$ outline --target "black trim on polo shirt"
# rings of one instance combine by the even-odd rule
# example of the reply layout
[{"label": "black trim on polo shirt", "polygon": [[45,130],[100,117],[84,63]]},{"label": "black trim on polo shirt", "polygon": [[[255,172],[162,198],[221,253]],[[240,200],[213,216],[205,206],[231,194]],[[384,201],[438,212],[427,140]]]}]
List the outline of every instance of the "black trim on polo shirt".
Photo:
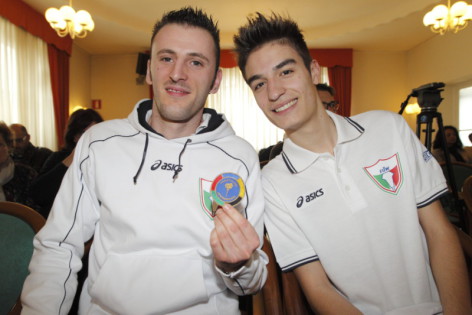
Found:
[{"label": "black trim on polo shirt", "polygon": [[295,168],[294,168],[287,155],[282,151],[281,155],[282,155],[283,160],[285,163],[289,171],[293,174],[298,173]]},{"label": "black trim on polo shirt", "polygon": [[363,133],[365,129],[359,124],[350,118],[348,117],[344,117],[347,122],[349,123],[360,132]]},{"label": "black trim on polo shirt", "polygon": [[293,270],[301,266],[311,262],[318,261],[319,259],[320,258],[316,255],[314,256],[308,257],[301,260],[295,262],[284,267],[281,267],[283,273],[284,272],[288,272]]},{"label": "black trim on polo shirt", "polygon": [[427,206],[440,198],[448,192],[448,188],[444,188],[444,189],[438,192],[431,196],[427,199],[419,203],[417,203],[417,208],[421,208]]}]

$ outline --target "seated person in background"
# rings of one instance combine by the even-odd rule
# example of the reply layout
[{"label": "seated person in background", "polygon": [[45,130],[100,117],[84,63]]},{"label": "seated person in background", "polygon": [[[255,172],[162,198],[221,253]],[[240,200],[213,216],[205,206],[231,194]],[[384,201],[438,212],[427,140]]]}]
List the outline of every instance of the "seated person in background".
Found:
[{"label": "seated person in background", "polygon": [[10,155],[10,151],[13,149],[12,144],[13,141],[12,134],[9,128],[4,122],[0,122],[0,201],[7,201],[20,203],[28,206],[38,211],[38,208],[28,196],[28,191],[31,181],[37,174],[34,169],[26,165],[19,163],[13,161]]},{"label": "seated person in background", "polygon": [[342,117],[325,109],[317,93],[317,63],[311,57],[298,25],[293,21],[273,14],[269,19],[257,12],[234,38],[240,71],[254,94],[257,104],[272,123],[285,131],[283,151],[262,169],[262,183],[266,199],[265,224],[281,271],[293,270],[310,305],[318,314],[472,314],[466,264],[456,231],[446,218],[438,198],[447,191],[446,181],[439,165],[418,139],[401,116],[387,111],[373,111],[350,117]]},{"label": "seated person in background", "polygon": [[72,161],[74,154],[74,149],[81,135],[89,128],[95,124],[102,122],[103,120],[99,113],[92,109],[79,109],[71,114],[67,124],[64,140],[64,147],[59,151],[52,153],[50,157],[45,162],[37,178],[31,183],[30,192],[30,196],[35,202],[41,206],[41,212],[46,219],[48,215],[65,174]]},{"label": "seated person in background", "polygon": [[23,164],[29,165],[39,173],[44,163],[47,159],[52,153],[50,149],[43,147],[37,147],[33,145],[30,141],[30,136],[27,130],[24,125],[18,124],[10,124],[10,130],[14,133],[13,144],[13,152],[12,157],[15,162],[20,162]]},{"label": "seated person in background", "polygon": [[337,113],[337,112],[339,108],[339,102],[334,99],[335,93],[335,89],[332,87],[328,85],[323,83],[316,84],[316,86],[319,96],[325,109],[329,110],[335,113]]},{"label": "seated person in background", "polygon": [[[459,136],[457,128],[453,126],[444,126],[444,133],[445,135],[447,148],[449,152],[451,162],[455,162],[472,163],[472,152],[471,147],[464,148],[461,140]],[[445,156],[443,150],[443,138],[441,133],[437,131],[433,144],[433,149],[432,154],[440,164],[441,163],[445,162]]]}]

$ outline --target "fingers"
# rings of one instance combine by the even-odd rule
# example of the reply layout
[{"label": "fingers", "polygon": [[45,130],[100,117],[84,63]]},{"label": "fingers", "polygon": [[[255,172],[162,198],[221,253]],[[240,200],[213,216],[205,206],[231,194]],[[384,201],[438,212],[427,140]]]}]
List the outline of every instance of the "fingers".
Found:
[{"label": "fingers", "polygon": [[215,227],[211,234],[210,241],[214,254],[216,260],[221,262],[233,264],[248,260],[254,251],[258,248],[260,243],[258,234],[250,223],[233,207],[229,205],[224,205],[223,208],[218,211],[214,219]]}]

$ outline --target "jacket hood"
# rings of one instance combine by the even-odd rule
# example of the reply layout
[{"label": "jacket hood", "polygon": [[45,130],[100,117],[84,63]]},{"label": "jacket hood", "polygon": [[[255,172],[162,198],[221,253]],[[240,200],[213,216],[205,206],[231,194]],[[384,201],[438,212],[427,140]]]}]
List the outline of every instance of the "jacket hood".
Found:
[{"label": "jacket hood", "polygon": [[[202,122],[195,132],[195,133],[189,136],[175,139],[168,139],[168,141],[172,141],[184,144],[190,139],[192,144],[210,141],[214,141],[228,136],[235,135],[235,133],[223,114],[217,113],[214,109],[204,108]],[[152,114],[152,100],[148,99],[145,99],[138,102],[128,117],[128,119],[133,127],[139,131],[150,136],[165,139],[165,137],[154,130],[147,122]]]},{"label": "jacket hood", "polygon": [[[173,142],[182,144],[182,149],[179,154],[178,159],[178,165],[181,165],[181,159],[188,145],[215,141],[222,138],[235,135],[235,132],[222,114],[218,114],[215,110],[206,108],[204,109],[201,123],[194,134],[186,137],[171,139],[167,139],[162,135],[156,132],[147,122],[152,114],[152,100],[148,99],[138,101],[133,111],[128,117],[130,124],[140,132],[145,135],[145,140],[141,162],[137,171],[133,179],[134,183],[136,184],[145,161],[147,153],[147,149],[149,144],[149,138],[156,138],[165,141]],[[182,170],[180,167],[175,170],[173,177],[174,181],[175,181]]]}]

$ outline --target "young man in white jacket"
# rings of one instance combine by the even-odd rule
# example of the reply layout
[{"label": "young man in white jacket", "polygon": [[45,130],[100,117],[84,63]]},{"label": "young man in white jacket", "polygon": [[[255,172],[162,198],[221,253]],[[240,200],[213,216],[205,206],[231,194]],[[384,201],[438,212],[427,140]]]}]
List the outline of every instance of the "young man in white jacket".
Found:
[{"label": "young man in white jacket", "polygon": [[[35,250],[22,294],[23,314],[67,314],[73,300],[77,284],[76,274],[80,270],[85,241],[94,238],[90,252],[88,277],[82,289],[79,307],[79,314],[238,314],[238,296],[256,293],[265,283],[267,258],[261,250],[263,227],[262,215],[264,206],[257,155],[250,145],[236,135],[224,116],[204,107],[207,95],[217,91],[221,80],[219,65],[219,33],[212,19],[199,10],[187,8],[167,13],[155,26],[151,42],[151,54],[146,79],[153,89],[154,99],[139,101],[127,119],[107,121],[91,128],[82,137],[77,146],[73,162],[65,177],[45,227],[39,232],[34,241]],[[220,175],[229,173],[238,175],[245,184],[245,193],[234,207],[227,204],[215,211],[212,181]]]},{"label": "young man in white jacket", "polygon": [[268,163],[263,169],[263,184],[267,205],[265,222],[278,263],[283,271],[293,270],[311,306],[320,314],[383,314],[394,315],[471,314],[470,295],[465,262],[456,232],[445,216],[438,198],[447,191],[447,185],[439,165],[400,116],[386,111],[372,111],[348,118],[337,115],[325,109],[316,90],[318,65],[311,57],[300,30],[294,21],[274,15],[268,18],[258,13],[239,32],[235,39],[239,66],[261,109],[271,122],[284,130],[287,137],[284,141],[282,153]]}]

